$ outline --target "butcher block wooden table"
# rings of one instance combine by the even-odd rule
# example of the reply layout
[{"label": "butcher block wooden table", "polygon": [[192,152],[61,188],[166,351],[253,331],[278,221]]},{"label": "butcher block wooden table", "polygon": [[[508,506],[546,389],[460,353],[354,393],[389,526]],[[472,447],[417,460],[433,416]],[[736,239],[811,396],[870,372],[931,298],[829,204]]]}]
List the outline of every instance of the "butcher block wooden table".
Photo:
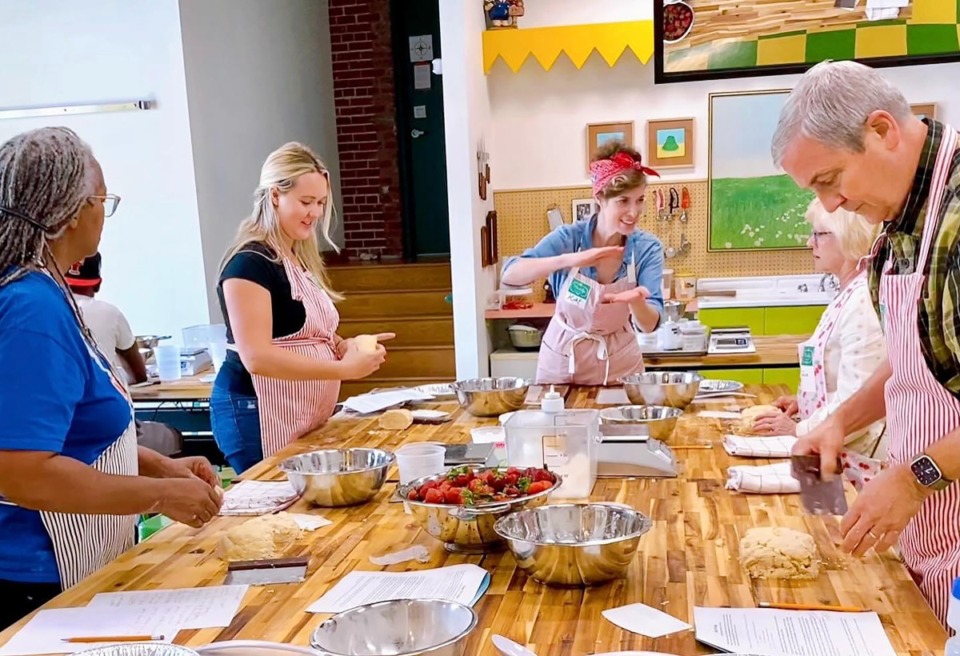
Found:
[{"label": "butcher block wooden table", "polygon": [[[416,544],[429,548],[430,563],[409,563],[388,567],[392,572],[472,562],[492,573],[491,587],[475,606],[480,619],[465,652],[472,656],[494,656],[490,635],[498,633],[530,646],[539,656],[580,656],[618,650],[648,650],[684,656],[714,652],[695,642],[692,630],[654,640],[623,631],[600,616],[603,610],[641,601],[690,623],[694,605],[752,607],[763,601],[856,605],[877,612],[896,651],[902,654],[941,654],[947,637],[902,565],[892,554],[857,559],[843,555],[835,546],[837,522],[804,515],[797,496],[742,495],[725,490],[726,468],[732,464],[763,464],[729,457],[721,447],[722,420],[697,418],[696,411],[768,402],[786,390],[775,387],[753,387],[756,399],[728,399],[692,404],[676,428],[673,445],[711,444],[713,448],[677,449],[681,475],[675,479],[600,479],[592,499],[630,504],[652,517],[653,529],[644,536],[627,578],[591,589],[564,589],[545,587],[519,572],[510,553],[474,555],[451,554],[413,523],[400,504],[389,503],[395,484],[389,482],[371,503],[348,509],[310,509],[301,502],[290,511],[320,513],[334,524],[303,536],[295,552],[312,557],[308,580],[301,584],[252,587],[230,628],[180,632],[176,642],[196,646],[229,639],[260,639],[308,645],[311,632],[326,617],[305,613],[305,609],[350,570],[378,570],[368,559]],[[200,531],[177,525],[164,530],[51,602],[50,607],[83,606],[98,592],[220,585],[225,579],[225,566],[216,555],[217,541],[225,528],[243,522],[245,518],[219,518]],[[739,539],[751,526],[786,526],[814,536],[826,569],[815,582],[751,582],[738,564]],[[374,446],[392,449],[411,441],[467,442],[471,428],[497,420],[479,420],[460,412],[455,403],[435,406],[457,411],[454,421],[443,425],[417,425],[404,432],[381,432],[375,420],[333,419],[323,430],[291,446],[281,456],[321,447]],[[282,480],[274,457],[244,475],[245,479]],[[593,407],[597,389],[572,389],[567,407]],[[0,634],[0,645],[9,639],[15,627]]]}]

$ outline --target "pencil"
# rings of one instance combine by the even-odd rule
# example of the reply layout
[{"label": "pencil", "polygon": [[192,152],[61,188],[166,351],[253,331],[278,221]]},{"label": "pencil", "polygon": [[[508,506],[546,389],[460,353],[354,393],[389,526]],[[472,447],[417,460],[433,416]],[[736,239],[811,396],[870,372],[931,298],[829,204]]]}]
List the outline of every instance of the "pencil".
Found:
[{"label": "pencil", "polygon": [[164,640],[164,636],[160,635],[129,635],[125,636],[80,636],[63,639],[62,641],[68,643],[104,643],[127,642],[139,642],[160,641]]},{"label": "pencil", "polygon": [[764,608],[790,610],[815,611],[852,612],[867,612],[866,609],[848,606],[837,606],[818,604],[779,603],[774,602],[760,602],[757,606]]}]

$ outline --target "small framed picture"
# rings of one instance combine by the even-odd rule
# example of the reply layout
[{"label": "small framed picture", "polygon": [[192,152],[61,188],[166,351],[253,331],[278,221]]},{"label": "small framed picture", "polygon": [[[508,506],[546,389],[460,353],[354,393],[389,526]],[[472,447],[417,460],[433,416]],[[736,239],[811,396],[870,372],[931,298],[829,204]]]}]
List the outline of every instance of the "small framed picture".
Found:
[{"label": "small framed picture", "polygon": [[587,124],[587,169],[588,173],[591,160],[598,149],[611,141],[620,141],[628,147],[634,148],[634,122],[628,122]]},{"label": "small framed picture", "polygon": [[599,211],[599,206],[595,199],[590,198],[588,199],[576,199],[572,201],[572,218],[573,222],[589,220],[595,214]]},{"label": "small framed picture", "polygon": [[694,167],[694,118],[688,118],[684,119],[650,120],[647,124],[647,160],[652,168],[669,168]]},{"label": "small framed picture", "polygon": [[911,109],[914,115],[918,116],[920,118],[929,118],[932,120],[936,119],[936,103],[925,103],[923,104],[911,104]]}]

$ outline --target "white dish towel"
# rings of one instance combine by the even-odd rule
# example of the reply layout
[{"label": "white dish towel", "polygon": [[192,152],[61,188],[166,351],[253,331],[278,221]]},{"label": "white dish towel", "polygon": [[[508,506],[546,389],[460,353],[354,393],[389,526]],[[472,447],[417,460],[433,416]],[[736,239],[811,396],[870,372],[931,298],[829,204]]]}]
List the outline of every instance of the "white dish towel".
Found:
[{"label": "white dish towel", "polygon": [[743,493],[766,494],[787,494],[800,493],[800,483],[791,475],[791,462],[783,462],[769,465],[757,466],[733,466],[728,468],[728,479],[725,488]]},{"label": "white dish towel", "polygon": [[723,439],[723,446],[728,454],[741,457],[768,458],[788,458],[798,438],[791,436],[746,437],[734,435],[725,435]]}]

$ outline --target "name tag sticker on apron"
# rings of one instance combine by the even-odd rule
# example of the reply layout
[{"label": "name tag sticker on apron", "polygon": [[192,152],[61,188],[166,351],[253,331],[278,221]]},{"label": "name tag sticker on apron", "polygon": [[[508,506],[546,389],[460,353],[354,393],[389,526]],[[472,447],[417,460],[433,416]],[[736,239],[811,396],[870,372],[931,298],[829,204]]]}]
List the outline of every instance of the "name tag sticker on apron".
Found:
[{"label": "name tag sticker on apron", "polygon": [[581,307],[585,307],[590,293],[590,286],[575,277],[571,282],[568,288],[567,300],[572,303]]},{"label": "name tag sticker on apron", "polygon": [[804,366],[813,366],[814,348],[813,346],[805,346],[803,350],[801,365]]}]

